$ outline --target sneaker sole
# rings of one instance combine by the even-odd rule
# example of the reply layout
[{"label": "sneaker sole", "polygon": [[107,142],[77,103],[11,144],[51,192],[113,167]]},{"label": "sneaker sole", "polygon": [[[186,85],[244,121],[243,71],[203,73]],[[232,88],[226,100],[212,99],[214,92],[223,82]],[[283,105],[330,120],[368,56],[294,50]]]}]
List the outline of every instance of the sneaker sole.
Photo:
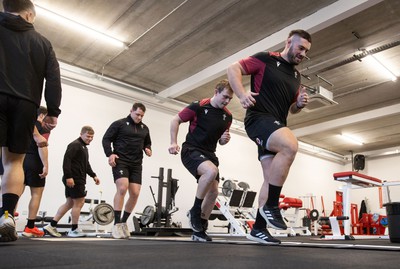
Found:
[{"label": "sneaker sole", "polygon": [[279,227],[270,222],[270,221],[262,208],[259,208],[259,211],[261,215],[266,221],[269,226],[274,229],[279,230],[287,230],[287,226],[285,227]]},{"label": "sneaker sole", "polygon": [[45,235],[36,235],[31,233],[27,233],[23,232],[22,235],[23,236],[29,238],[40,238],[44,236]]},{"label": "sneaker sole", "polygon": [[73,235],[75,236],[67,235],[67,237],[72,238],[79,238],[86,237],[86,235],[77,236]]},{"label": "sneaker sole", "polygon": [[199,229],[197,229],[192,225],[191,218],[191,214],[189,210],[187,213],[188,220],[189,218],[189,225],[191,229],[195,232],[202,232],[203,230],[203,228]]},{"label": "sneaker sole", "polygon": [[269,245],[277,245],[281,244],[280,240],[279,242],[273,242],[264,240],[257,237],[255,237],[250,234],[249,234],[245,237],[248,239],[252,241],[254,241],[262,244]]},{"label": "sneaker sole", "polygon": [[14,226],[7,223],[1,228],[0,229],[0,236],[1,234],[0,241],[3,242],[10,242],[15,241],[18,239],[18,235],[17,235],[15,230],[15,226]]},{"label": "sneaker sole", "polygon": [[191,236],[192,241],[199,242],[209,242],[205,239],[201,238],[194,235]]},{"label": "sneaker sole", "polygon": [[46,234],[50,235],[50,236],[58,238],[62,237],[62,235],[61,234],[57,235],[59,234],[55,234],[51,232],[44,227],[43,229],[45,233]]}]

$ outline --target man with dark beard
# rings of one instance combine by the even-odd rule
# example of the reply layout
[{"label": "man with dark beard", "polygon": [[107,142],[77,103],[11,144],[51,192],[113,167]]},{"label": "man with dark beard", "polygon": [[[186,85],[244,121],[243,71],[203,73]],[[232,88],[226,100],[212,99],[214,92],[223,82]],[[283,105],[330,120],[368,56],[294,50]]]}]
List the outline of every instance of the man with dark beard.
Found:
[{"label": "man with dark beard", "polygon": [[[285,43],[285,49],[281,52],[261,52],[234,63],[227,70],[229,82],[234,92],[238,97],[243,108],[246,109],[245,126],[247,134],[258,146],[258,158],[263,169],[264,181],[259,193],[259,208],[253,228],[247,238],[264,244],[280,244],[279,240],[271,236],[266,227],[267,223],[271,228],[286,230],[287,226],[281,215],[279,207],[279,197],[283,186],[298,149],[297,138],[287,126],[287,118],[289,111],[294,114],[300,112],[307,104],[309,98],[304,87],[300,87],[301,77],[295,66],[302,62],[311,46],[311,35],[303,30],[292,30]],[[242,84],[242,75],[251,75],[251,91],[247,91]]]}]

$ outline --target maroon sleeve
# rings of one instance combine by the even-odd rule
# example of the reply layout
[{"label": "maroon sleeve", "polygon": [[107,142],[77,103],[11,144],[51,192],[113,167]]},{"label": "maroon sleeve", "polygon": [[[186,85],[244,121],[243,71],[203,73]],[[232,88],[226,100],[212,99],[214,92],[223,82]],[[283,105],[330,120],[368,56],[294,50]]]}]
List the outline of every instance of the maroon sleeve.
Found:
[{"label": "maroon sleeve", "polygon": [[183,110],[178,113],[178,115],[183,122],[191,121],[195,119],[196,117],[196,111],[199,106],[199,102],[193,102],[188,106],[183,109]]}]

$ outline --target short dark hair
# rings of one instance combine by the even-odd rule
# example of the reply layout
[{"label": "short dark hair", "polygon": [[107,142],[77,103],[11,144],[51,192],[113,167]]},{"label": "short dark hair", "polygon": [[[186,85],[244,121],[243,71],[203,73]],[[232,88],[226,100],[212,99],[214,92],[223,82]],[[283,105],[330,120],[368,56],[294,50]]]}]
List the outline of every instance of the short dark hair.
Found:
[{"label": "short dark hair", "polygon": [[17,13],[28,10],[32,10],[35,14],[35,8],[33,3],[29,0],[3,0],[3,5],[4,11],[9,12]]},{"label": "short dark hair", "polygon": [[81,134],[87,133],[92,134],[94,134],[94,129],[90,126],[86,126],[88,125],[84,126],[83,126],[81,130]]},{"label": "short dark hair", "polygon": [[290,32],[288,37],[290,38],[291,36],[296,35],[300,36],[301,38],[305,39],[309,42],[312,43],[311,35],[306,31],[299,29],[295,29]]},{"label": "short dark hair", "polygon": [[217,93],[221,93],[226,87],[228,90],[232,90],[232,89],[230,85],[228,80],[226,79],[222,79],[224,80],[219,81],[215,87],[215,89],[219,92]]},{"label": "short dark hair", "polygon": [[140,103],[134,103],[132,107],[133,112],[134,111],[138,110],[136,109],[139,108],[144,112],[146,112],[146,106],[145,108],[144,104]]},{"label": "short dark hair", "polygon": [[37,116],[41,115],[39,114],[47,115],[48,113],[48,111],[46,107],[42,106],[40,106],[37,110]]}]

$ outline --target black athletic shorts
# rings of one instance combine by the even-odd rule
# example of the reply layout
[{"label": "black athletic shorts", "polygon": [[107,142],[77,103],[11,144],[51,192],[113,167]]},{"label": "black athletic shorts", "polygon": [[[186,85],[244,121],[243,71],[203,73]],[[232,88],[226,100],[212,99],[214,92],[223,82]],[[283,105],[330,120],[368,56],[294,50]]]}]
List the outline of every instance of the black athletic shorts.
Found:
[{"label": "black athletic shorts", "polygon": [[25,179],[24,184],[31,187],[45,187],[45,178],[40,178],[39,173],[40,175],[43,171],[43,165],[41,160],[38,154],[26,154],[23,165],[24,169]]},{"label": "black athletic shorts", "polygon": [[79,198],[86,197],[87,192],[84,184],[78,184],[73,186],[75,187],[71,188],[67,186],[65,181],[63,180],[65,187],[65,197],[68,198],[76,199]]},{"label": "black athletic shorts", "polygon": [[124,177],[124,178],[128,178],[130,184],[131,183],[135,183],[141,185],[142,183],[142,165],[140,164],[127,164],[123,162],[119,161],[118,160],[116,166],[112,168],[113,178],[114,176],[114,182],[118,179]]},{"label": "black athletic shorts", "polygon": [[251,139],[257,144],[258,148],[258,158],[260,161],[262,157],[270,155],[275,155],[276,153],[268,150],[268,140],[272,133],[281,128],[287,126],[283,123],[282,123],[273,116],[269,114],[253,112],[246,112],[245,125],[245,129],[248,136]]},{"label": "black athletic shorts", "polygon": [[26,153],[30,145],[33,134],[33,130],[37,117],[36,111],[37,109],[36,105],[32,102],[4,94],[0,94],[0,147],[8,147],[9,152],[20,154]]},{"label": "black athletic shorts", "polygon": [[[198,180],[201,176],[197,174],[197,170],[200,164],[207,160],[210,161],[217,167],[219,166],[219,161],[217,156],[213,153],[201,150],[197,148],[187,146],[183,145],[182,147],[181,154],[181,159],[183,164],[190,173]],[[218,172],[216,179],[219,183],[219,174]]]}]

